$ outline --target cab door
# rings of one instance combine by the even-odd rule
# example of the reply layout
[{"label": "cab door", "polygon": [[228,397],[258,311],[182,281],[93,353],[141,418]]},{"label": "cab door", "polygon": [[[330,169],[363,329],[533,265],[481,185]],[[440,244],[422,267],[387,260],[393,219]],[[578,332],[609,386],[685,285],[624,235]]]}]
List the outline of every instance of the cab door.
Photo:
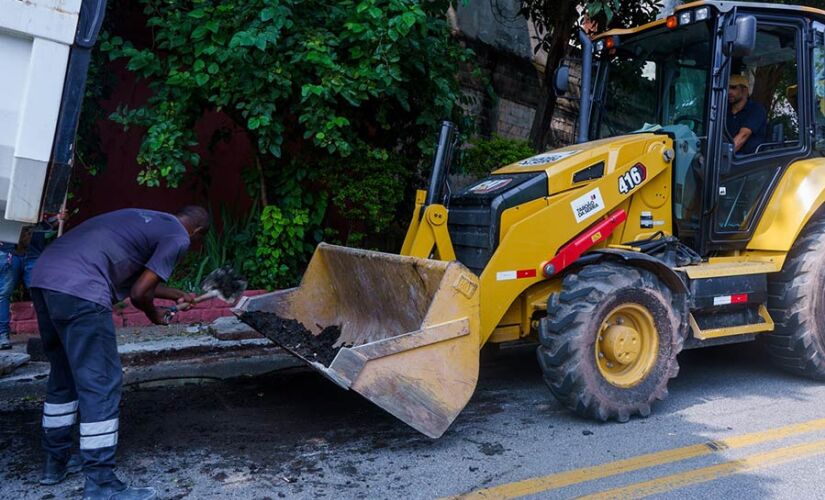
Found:
[{"label": "cab door", "polygon": [[756,14],[757,23],[756,46],[750,55],[721,59],[729,75],[743,75],[749,82],[748,101],[763,110],[766,117],[755,144],[736,150],[734,138],[738,131],[728,128],[729,97],[722,100],[715,133],[720,144],[720,155],[712,164],[710,172],[711,180],[709,197],[710,215],[704,220],[706,239],[704,250],[744,248],[752,236],[767,203],[782,174],[788,165],[811,154],[811,137],[803,131],[810,130],[811,115],[803,103],[810,102],[810,88],[802,83],[810,80],[803,75],[810,74],[811,47],[803,41],[810,35],[802,19],[783,16]]}]

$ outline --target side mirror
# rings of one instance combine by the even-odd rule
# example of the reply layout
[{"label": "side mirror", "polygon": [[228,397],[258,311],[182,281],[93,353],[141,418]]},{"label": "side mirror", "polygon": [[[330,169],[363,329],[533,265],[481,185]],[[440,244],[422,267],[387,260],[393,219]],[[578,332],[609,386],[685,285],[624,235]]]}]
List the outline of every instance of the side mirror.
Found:
[{"label": "side mirror", "polygon": [[569,90],[569,66],[562,64],[555,70],[554,77],[554,86],[557,96],[565,95]]},{"label": "side mirror", "polygon": [[729,25],[725,27],[723,51],[726,56],[739,57],[750,55],[754,51],[756,40],[756,18],[751,15],[737,16],[733,25]]}]

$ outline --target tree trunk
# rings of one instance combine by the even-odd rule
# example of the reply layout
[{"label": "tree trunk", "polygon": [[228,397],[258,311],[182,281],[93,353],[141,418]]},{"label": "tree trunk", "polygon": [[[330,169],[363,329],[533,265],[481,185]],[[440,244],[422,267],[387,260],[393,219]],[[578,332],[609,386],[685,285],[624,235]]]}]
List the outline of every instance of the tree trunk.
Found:
[{"label": "tree trunk", "polygon": [[537,108],[531,128],[529,140],[534,149],[541,152],[548,143],[548,138],[551,131],[551,122],[556,103],[556,99],[554,87],[554,73],[556,68],[566,55],[570,39],[575,28],[578,15],[576,10],[577,2],[566,0],[560,3],[552,16],[555,20],[552,27],[552,39],[545,68],[543,82],[543,92]]},{"label": "tree trunk", "polygon": [[256,167],[258,172],[260,185],[260,191],[261,205],[262,209],[269,205],[266,184],[266,179],[260,158],[257,154],[255,159],[256,163]]}]

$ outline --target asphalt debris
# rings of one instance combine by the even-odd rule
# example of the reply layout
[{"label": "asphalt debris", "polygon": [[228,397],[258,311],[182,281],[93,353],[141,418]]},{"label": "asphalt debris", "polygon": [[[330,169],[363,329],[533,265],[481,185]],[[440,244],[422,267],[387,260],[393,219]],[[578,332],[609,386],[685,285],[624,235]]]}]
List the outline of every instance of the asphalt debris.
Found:
[{"label": "asphalt debris", "polygon": [[479,449],[484,455],[491,456],[499,455],[504,453],[505,449],[503,445],[499,443],[482,443],[479,445]]},{"label": "asphalt debris", "polygon": [[328,367],[332,362],[340,349],[349,345],[335,345],[339,338],[341,333],[338,325],[325,327],[319,335],[314,335],[299,322],[293,319],[284,319],[272,313],[256,311],[252,312],[245,312],[239,317],[242,321],[290,352],[311,361],[316,361]]}]

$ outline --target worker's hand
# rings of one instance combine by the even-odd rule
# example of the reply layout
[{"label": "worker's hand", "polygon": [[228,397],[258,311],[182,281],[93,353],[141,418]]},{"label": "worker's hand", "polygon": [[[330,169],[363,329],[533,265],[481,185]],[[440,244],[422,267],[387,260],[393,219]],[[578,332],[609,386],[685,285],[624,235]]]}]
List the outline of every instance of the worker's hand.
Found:
[{"label": "worker's hand", "polygon": [[151,311],[146,313],[147,318],[155,325],[161,325],[165,326],[169,324],[169,320],[166,315],[157,308],[153,308]]},{"label": "worker's hand", "polygon": [[177,310],[182,311],[186,310],[190,308],[194,305],[194,300],[195,302],[196,295],[192,293],[183,292],[182,296],[177,299],[176,304]]}]

